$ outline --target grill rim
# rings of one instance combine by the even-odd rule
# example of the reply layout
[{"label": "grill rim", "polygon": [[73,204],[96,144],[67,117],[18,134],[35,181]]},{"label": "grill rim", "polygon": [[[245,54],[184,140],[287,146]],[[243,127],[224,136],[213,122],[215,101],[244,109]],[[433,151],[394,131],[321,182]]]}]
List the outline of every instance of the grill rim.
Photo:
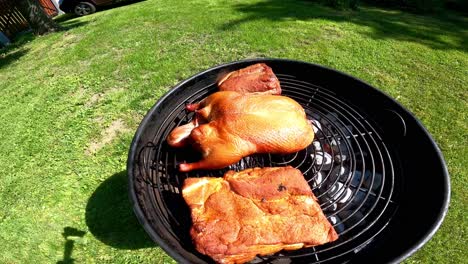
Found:
[{"label": "grill rim", "polygon": [[[135,177],[134,173],[136,157],[138,157],[139,150],[137,149],[138,141],[141,137],[147,124],[155,113],[162,103],[181,87],[195,79],[203,76],[212,71],[240,64],[252,63],[268,63],[269,62],[302,64],[305,67],[316,67],[334,74],[341,75],[361,84],[372,90],[381,96],[385,97],[393,103],[412,120],[406,120],[415,124],[428,138],[440,164],[442,165],[442,176],[444,181],[442,206],[438,209],[437,216],[438,216],[419,240],[415,242],[413,246],[407,249],[399,255],[393,257],[391,263],[399,263],[412,255],[421,248],[433,237],[440,227],[448,211],[451,195],[450,178],[449,171],[441,150],[432,136],[424,126],[420,120],[412,113],[389,95],[362,80],[343,72],[324,66],[318,64],[295,60],[288,59],[268,58],[255,58],[220,64],[205,70],[190,77],[180,82],[171,88],[166,94],[159,98],[150,110],[146,114],[139,126],[132,140],[128,154],[127,166],[129,197],[134,212],[139,222],[153,241],[179,263],[190,263],[152,228],[139,203],[135,188]],[[159,223],[159,219],[153,219]]]}]

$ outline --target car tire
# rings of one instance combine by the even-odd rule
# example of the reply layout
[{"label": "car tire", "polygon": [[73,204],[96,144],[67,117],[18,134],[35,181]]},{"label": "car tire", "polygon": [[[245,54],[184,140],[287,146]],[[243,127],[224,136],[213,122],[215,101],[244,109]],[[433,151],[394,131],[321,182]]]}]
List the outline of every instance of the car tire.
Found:
[{"label": "car tire", "polygon": [[87,2],[81,2],[77,4],[76,4],[73,10],[75,14],[79,16],[83,16],[91,14],[95,12],[96,12],[96,8],[94,4]]}]

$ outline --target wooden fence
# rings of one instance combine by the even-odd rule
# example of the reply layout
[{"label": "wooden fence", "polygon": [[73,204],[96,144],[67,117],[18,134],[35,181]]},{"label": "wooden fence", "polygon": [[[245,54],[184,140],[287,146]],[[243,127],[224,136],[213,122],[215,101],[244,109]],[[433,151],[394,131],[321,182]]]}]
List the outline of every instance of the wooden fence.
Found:
[{"label": "wooden fence", "polygon": [[7,0],[0,0],[0,32],[3,32],[8,38],[12,38],[16,33],[24,30],[28,28],[28,24],[26,20],[16,7],[11,4],[11,1]]},{"label": "wooden fence", "polygon": [[[14,37],[14,35],[29,28],[27,21],[12,2],[11,0],[0,0],[0,32],[6,35],[10,39]],[[54,4],[49,0],[39,0],[40,4],[44,9],[47,14],[52,17],[57,15],[58,11]]]}]

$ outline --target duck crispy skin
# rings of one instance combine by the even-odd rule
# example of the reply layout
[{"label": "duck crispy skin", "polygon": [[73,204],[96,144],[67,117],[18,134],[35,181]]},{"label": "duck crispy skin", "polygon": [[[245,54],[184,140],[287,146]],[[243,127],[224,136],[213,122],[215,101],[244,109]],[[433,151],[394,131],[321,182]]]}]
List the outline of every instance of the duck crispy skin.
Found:
[{"label": "duck crispy skin", "polygon": [[218,82],[218,86],[221,91],[236,91],[242,93],[253,93],[276,94],[278,95],[281,94],[281,89],[280,84],[278,79],[270,67],[263,63],[258,63],[242,69],[228,73],[228,74]]},{"label": "duck crispy skin", "polygon": [[174,129],[169,135],[167,139],[169,145],[179,147],[191,144],[202,153],[203,159],[194,163],[186,163],[179,166],[180,171],[189,171],[197,169],[219,169],[235,163],[242,158],[255,153],[273,153],[284,154],[293,153],[305,148],[312,142],[314,135],[312,127],[307,119],[303,108],[294,100],[284,96],[257,94],[242,94],[230,91],[214,93],[197,104],[188,105],[187,109],[196,113],[192,122]]},{"label": "duck crispy skin", "polygon": [[257,168],[249,169],[239,172],[229,171],[221,178],[206,177],[202,178],[189,178],[185,180],[182,192],[184,198],[191,210],[191,215],[193,223],[190,233],[197,250],[201,253],[209,256],[219,263],[242,263],[252,260],[257,255],[265,255],[272,254],[281,250],[292,250],[319,245],[334,241],[339,237],[326,218],[308,184],[299,170],[291,167],[275,167],[273,168]]}]

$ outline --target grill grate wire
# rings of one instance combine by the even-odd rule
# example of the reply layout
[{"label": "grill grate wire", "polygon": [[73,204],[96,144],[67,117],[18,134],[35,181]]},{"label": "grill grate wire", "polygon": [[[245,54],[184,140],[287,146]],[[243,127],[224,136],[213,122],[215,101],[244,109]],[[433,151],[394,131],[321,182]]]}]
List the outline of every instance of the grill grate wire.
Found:
[{"label": "grill grate wire", "polygon": [[175,149],[168,146],[165,140],[172,129],[189,122],[194,114],[185,110],[185,104],[199,101],[217,90],[215,83],[200,89],[186,98],[185,103],[174,106],[172,112],[165,117],[164,123],[155,130],[153,140],[140,150],[137,161],[136,179],[145,185],[154,210],[158,211],[164,226],[180,243],[188,248],[192,247],[188,231],[190,227],[190,213],[181,195],[183,180],[189,177],[197,177],[208,176],[219,177],[229,170],[241,170],[253,167],[282,166],[290,165],[301,170],[312,189],[329,221],[332,223],[340,237],[337,241],[324,245],[292,251],[282,251],[270,256],[256,258],[252,263],[288,263],[292,261],[338,262],[342,257],[357,253],[368,245],[379,233],[383,231],[397,209],[398,199],[395,183],[395,173],[394,158],[381,138],[377,129],[359,109],[330,91],[307,82],[301,81],[290,75],[278,74],[284,96],[291,97],[303,106],[313,126],[316,133],[313,143],[305,149],[294,154],[286,155],[275,155],[269,154],[255,155],[244,158],[238,163],[221,170],[207,171],[203,170],[184,173],[179,172],[177,168],[179,163],[196,161],[200,156],[191,149]]}]

